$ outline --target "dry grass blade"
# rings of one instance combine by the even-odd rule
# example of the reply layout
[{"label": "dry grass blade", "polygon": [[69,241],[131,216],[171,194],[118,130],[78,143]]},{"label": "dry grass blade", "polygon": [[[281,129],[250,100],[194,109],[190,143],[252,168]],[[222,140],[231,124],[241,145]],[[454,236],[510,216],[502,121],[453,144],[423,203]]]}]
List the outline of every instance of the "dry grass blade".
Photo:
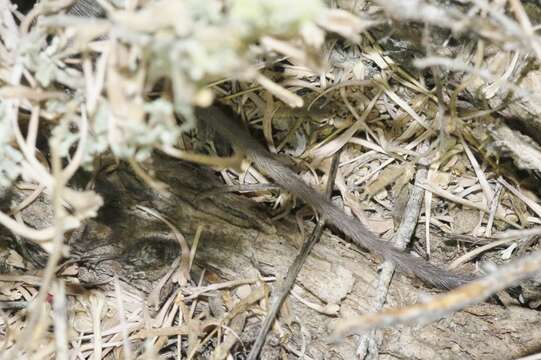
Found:
[{"label": "dry grass blade", "polygon": [[302,107],[304,103],[303,99],[299,96],[288,90],[264,76],[259,73],[256,77],[257,82],[265,89],[271,93],[284,102],[284,103],[293,108],[297,108]]},{"label": "dry grass blade", "polygon": [[[417,185],[434,194],[449,200],[450,201],[466,206],[476,209],[480,210],[488,214],[490,210],[484,205],[482,205],[453,194],[443,189],[439,188],[427,183],[422,183]],[[497,218],[504,221],[517,228],[520,226],[510,220],[504,217],[496,215]]]},{"label": "dry grass blade", "polygon": [[478,179],[486,199],[486,204],[492,204],[493,199],[494,197],[494,193],[489,184],[484,173],[480,167],[478,163],[466,142],[461,137],[461,142],[469,160],[473,167]]},{"label": "dry grass blade", "polygon": [[[227,324],[238,316],[246,312],[249,306],[250,306],[264,298],[268,297],[268,293],[269,291],[268,286],[264,283],[260,282],[260,286],[251,291],[249,295],[239,301],[235,305],[226,315],[223,319],[219,321],[219,325],[223,326]],[[207,335],[199,344],[203,344],[209,339],[217,332],[220,327],[217,327]],[[192,359],[195,355],[197,347],[189,353],[188,358]],[[216,356],[222,356],[226,354],[216,354]],[[222,348],[218,348],[218,349],[222,350]]]},{"label": "dry grass blade", "polygon": [[256,283],[260,281],[274,281],[274,278],[264,278],[258,279],[252,278],[254,279],[244,279],[229,281],[197,288],[193,290],[187,290],[189,295],[185,296],[185,300],[191,300],[203,295],[206,293],[218,290],[235,287],[246,284],[252,284]]},{"label": "dry grass blade", "polygon": [[490,202],[489,216],[486,227],[485,235],[486,237],[490,237],[492,233],[492,229],[497,210],[500,205],[500,198],[502,191],[502,187],[498,182],[495,192],[494,196],[491,203]]},{"label": "dry grass blade", "polygon": [[498,180],[499,184],[500,183],[508,190],[514,195],[522,201],[539,217],[541,217],[541,206],[534,201],[527,197],[510,184],[504,179],[502,177],[498,178]]},{"label": "dry grass blade", "polygon": [[331,156],[341,149],[359,130],[366,127],[365,121],[372,110],[381,93],[379,93],[373,98],[367,106],[363,113],[361,117],[358,117],[356,122],[349,128],[344,132],[338,136],[334,139],[323,145],[318,147],[311,150],[309,154],[312,158],[319,159],[325,158]]},{"label": "dry grass blade", "polygon": [[155,217],[161,221],[169,227],[174,234],[180,246],[181,250],[180,272],[179,273],[178,281],[181,286],[187,284],[190,280],[190,275],[191,253],[190,248],[185,238],[176,226],[175,226],[167,219],[156,211],[141,205],[137,205],[136,207],[141,210]]},{"label": "dry grass blade", "polygon": [[203,225],[199,225],[196,230],[196,234],[194,236],[190,253],[190,256],[188,269],[191,270],[192,268],[193,263],[199,243],[204,227]]},{"label": "dry grass blade", "polygon": [[474,259],[481,254],[493,248],[499,247],[506,244],[516,241],[517,240],[512,238],[510,239],[504,239],[498,240],[482,246],[470,251],[463,255],[458,258],[451,263],[448,268],[450,269],[454,269],[465,263],[470,261]]},{"label": "dry grass blade", "polygon": [[192,162],[197,163],[203,165],[211,166],[219,168],[230,168],[239,169],[241,168],[242,158],[243,158],[241,153],[237,153],[230,157],[224,158],[225,157],[211,156],[205,155],[192,153],[170,147],[162,147],[161,150],[168,155],[178,159]]}]

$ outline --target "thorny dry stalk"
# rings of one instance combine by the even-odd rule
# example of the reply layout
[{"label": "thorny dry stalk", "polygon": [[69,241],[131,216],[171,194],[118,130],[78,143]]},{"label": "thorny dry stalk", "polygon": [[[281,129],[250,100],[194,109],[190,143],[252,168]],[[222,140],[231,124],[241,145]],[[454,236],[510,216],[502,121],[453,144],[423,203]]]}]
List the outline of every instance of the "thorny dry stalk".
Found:
[{"label": "thorny dry stalk", "polygon": [[344,320],[338,324],[334,334],[336,339],[348,335],[355,331],[364,331],[402,323],[415,322],[423,324],[440,318],[453,312],[484,300],[499,291],[518,283],[539,273],[541,266],[541,253],[539,251],[501,267],[496,271],[480,279],[441,295],[437,295],[421,303],[400,308],[391,308],[372,314],[368,314],[354,319]]},{"label": "thorny dry stalk", "polygon": [[[392,240],[395,246],[401,250],[405,250],[407,246],[410,242],[417,224],[423,202],[424,190],[416,185],[425,181],[428,173],[427,166],[425,159],[420,159],[415,177],[415,184],[410,191],[405,213],[401,217],[401,221],[398,229]],[[382,309],[385,304],[392,277],[395,271],[395,266],[392,262],[385,261],[380,267],[378,285],[376,290],[377,294],[373,306],[374,311],[378,311]],[[380,336],[374,331],[361,335],[356,355],[363,360],[369,353],[374,357],[378,356],[377,348]],[[424,143],[419,146],[419,152],[424,153],[428,148],[427,143]]]}]

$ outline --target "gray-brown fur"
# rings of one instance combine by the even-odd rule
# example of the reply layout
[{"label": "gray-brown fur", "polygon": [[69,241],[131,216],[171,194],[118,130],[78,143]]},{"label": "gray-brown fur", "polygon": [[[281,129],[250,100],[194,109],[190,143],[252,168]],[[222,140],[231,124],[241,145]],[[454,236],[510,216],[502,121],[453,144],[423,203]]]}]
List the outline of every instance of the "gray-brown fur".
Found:
[{"label": "gray-brown fur", "polygon": [[[296,174],[290,169],[274,159],[266,149],[240,127],[238,123],[216,107],[198,110],[198,118],[207,123],[236,147],[245,151],[247,155],[260,169],[266,173],[279,185],[302,199],[322,215],[326,217],[327,221],[340,229],[359,246],[367,249],[375,254],[393,262],[403,271],[414,274],[427,283],[440,288],[453,288],[472,280],[473,276],[459,274],[444,270],[433,265],[422,259],[397,250],[391,245],[379,239],[357,220],[347,216],[344,212],[311,188]],[[104,10],[93,0],[78,0],[70,10],[69,13],[84,16],[104,16]]]},{"label": "gray-brown fur", "polygon": [[307,203],[350,238],[354,243],[363,248],[367,249],[375,254],[395,263],[400,270],[414,274],[426,283],[445,289],[457,287],[473,279],[473,276],[451,272],[440,268],[431,264],[425,260],[397,250],[392,245],[381,240],[372,233],[358,220],[348,216],[339,208],[309,186],[295,173],[286,166],[273,159],[272,155],[234,120],[217,107],[196,110],[198,119],[204,121],[228,140],[237,148],[245,152],[258,168],[272,178],[276,183],[297,196]]}]

